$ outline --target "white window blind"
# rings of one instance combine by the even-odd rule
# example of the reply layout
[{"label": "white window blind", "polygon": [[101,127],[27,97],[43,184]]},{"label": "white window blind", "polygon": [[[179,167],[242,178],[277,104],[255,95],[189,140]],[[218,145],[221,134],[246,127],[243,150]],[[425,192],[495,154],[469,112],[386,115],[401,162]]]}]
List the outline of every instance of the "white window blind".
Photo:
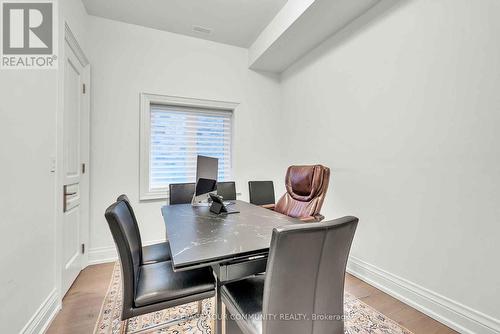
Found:
[{"label": "white window blind", "polygon": [[176,183],[195,182],[197,154],[219,158],[218,181],[231,180],[231,163],[232,111],[215,111],[203,109],[151,104],[150,115],[150,135],[149,190],[153,192],[166,192],[170,183]]}]

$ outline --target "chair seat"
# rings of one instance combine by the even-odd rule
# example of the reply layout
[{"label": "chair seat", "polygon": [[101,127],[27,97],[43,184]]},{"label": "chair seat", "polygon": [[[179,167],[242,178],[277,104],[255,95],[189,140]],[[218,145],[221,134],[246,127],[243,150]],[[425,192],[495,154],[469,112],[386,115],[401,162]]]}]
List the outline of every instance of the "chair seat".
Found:
[{"label": "chair seat", "polygon": [[164,302],[210,291],[215,289],[215,284],[213,274],[209,268],[205,268],[179,272],[173,272],[171,261],[157,263],[144,265],[140,267],[139,277],[134,302],[136,307],[144,306],[157,303]]},{"label": "chair seat", "polygon": [[171,256],[169,242],[167,241],[143,247],[142,252],[143,250],[143,264],[153,263],[167,261],[171,261]]},{"label": "chair seat", "polygon": [[243,315],[243,317],[239,317],[238,324],[245,327],[247,333],[253,333],[258,334],[262,333],[262,317],[263,297],[265,276],[261,275],[225,285],[221,287],[222,297],[227,308],[232,315]]}]

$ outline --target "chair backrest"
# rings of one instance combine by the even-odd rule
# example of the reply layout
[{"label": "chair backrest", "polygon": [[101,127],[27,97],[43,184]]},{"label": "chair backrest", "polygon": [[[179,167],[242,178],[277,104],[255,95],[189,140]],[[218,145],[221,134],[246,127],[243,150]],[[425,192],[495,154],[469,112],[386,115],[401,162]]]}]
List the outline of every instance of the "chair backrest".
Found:
[{"label": "chair backrest", "polygon": [[133,307],[134,303],[134,297],[138,280],[140,267],[142,263],[142,249],[140,241],[140,237],[137,230],[133,215],[125,201],[118,201],[107,208],[105,215],[107,221],[117,248],[121,264],[123,287],[122,291],[123,299],[122,318],[128,318],[126,316]]},{"label": "chair backrest", "polygon": [[132,216],[135,227],[137,231],[137,233],[139,244],[142,250],[142,241],[138,224],[135,214],[135,213],[132,207],[129,199],[127,195],[125,194],[121,194],[117,199],[116,201],[124,201],[127,206]]},{"label": "chair backrest", "polygon": [[223,197],[224,200],[236,200],[236,188],[235,183],[234,181],[231,181],[227,182],[218,182],[217,185],[217,194]]},{"label": "chair backrest", "polygon": [[275,204],[275,197],[273,181],[248,181],[249,189],[249,193],[250,203],[257,205]]},{"label": "chair backrest", "polygon": [[195,192],[195,183],[179,183],[175,184],[169,184],[169,204],[187,204],[191,203],[193,196]]},{"label": "chair backrest", "polygon": [[[276,319],[269,317],[263,318],[263,334],[285,333],[292,334],[344,334],[343,318],[344,286],[346,263],[358,221],[356,217],[345,217],[328,222],[291,225],[278,228],[273,231],[265,281],[263,303],[263,315],[277,315]],[[299,321],[278,320],[281,314],[305,314],[307,319]],[[312,320],[315,315],[318,319],[322,316],[329,318],[322,320]]]},{"label": "chair backrest", "polygon": [[330,168],[320,165],[313,165],[311,166],[290,166],[287,171],[285,180],[285,184],[287,192],[280,198],[275,207],[275,211],[289,216],[298,218],[312,216],[319,214],[328,188],[330,173]]}]

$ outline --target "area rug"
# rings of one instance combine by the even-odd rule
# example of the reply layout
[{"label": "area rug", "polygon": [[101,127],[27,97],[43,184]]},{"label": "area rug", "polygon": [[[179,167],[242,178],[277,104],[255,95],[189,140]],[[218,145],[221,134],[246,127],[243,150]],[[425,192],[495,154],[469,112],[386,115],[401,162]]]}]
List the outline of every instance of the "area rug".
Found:
[{"label": "area rug", "polygon": [[[214,299],[205,299],[203,303],[203,310],[201,316],[180,322],[167,328],[146,330],[156,324],[163,323],[175,318],[182,318],[194,314],[197,308],[197,303],[192,303],[129,319],[128,333],[144,329],[147,334],[157,333],[166,334],[213,334],[213,323]],[[410,331],[375,310],[352,295],[346,293],[344,306],[345,320],[345,334],[412,334]],[[121,272],[119,263],[115,263],[110,284],[106,295],[93,334],[122,334],[124,323],[120,321],[121,303]]]}]

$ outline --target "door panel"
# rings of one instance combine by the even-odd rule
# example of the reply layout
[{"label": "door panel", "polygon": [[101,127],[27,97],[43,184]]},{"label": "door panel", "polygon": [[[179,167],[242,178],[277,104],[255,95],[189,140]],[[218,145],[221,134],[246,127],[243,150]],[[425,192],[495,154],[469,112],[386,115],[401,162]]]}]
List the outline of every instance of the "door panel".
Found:
[{"label": "door panel", "polygon": [[65,155],[64,162],[64,169],[66,178],[78,178],[80,175],[80,126],[81,104],[82,71],[81,64],[79,68],[69,57],[66,62],[65,75],[65,99],[64,103],[65,107],[64,122],[64,151]]},{"label": "door panel", "polygon": [[[78,246],[79,240],[79,233],[73,229],[65,229],[63,237],[64,248],[64,252],[63,257],[65,266],[65,270],[72,269],[75,271],[79,272],[77,257],[79,256],[80,250]],[[74,226],[79,225],[80,221],[80,210],[78,206],[76,206],[65,213],[65,220],[67,225]],[[71,267],[74,266],[74,268]]]},{"label": "door panel", "polygon": [[63,294],[65,294],[82,269],[83,265],[82,244],[82,217],[89,217],[85,211],[87,207],[82,207],[82,188],[87,189],[88,178],[82,177],[82,165],[83,161],[82,146],[88,139],[88,128],[81,119],[86,119],[86,106],[83,96],[83,87],[84,69],[70,47],[66,43],[65,53],[63,133],[63,172],[63,214],[62,235],[63,239],[62,246],[62,257],[63,263],[62,284]]}]

